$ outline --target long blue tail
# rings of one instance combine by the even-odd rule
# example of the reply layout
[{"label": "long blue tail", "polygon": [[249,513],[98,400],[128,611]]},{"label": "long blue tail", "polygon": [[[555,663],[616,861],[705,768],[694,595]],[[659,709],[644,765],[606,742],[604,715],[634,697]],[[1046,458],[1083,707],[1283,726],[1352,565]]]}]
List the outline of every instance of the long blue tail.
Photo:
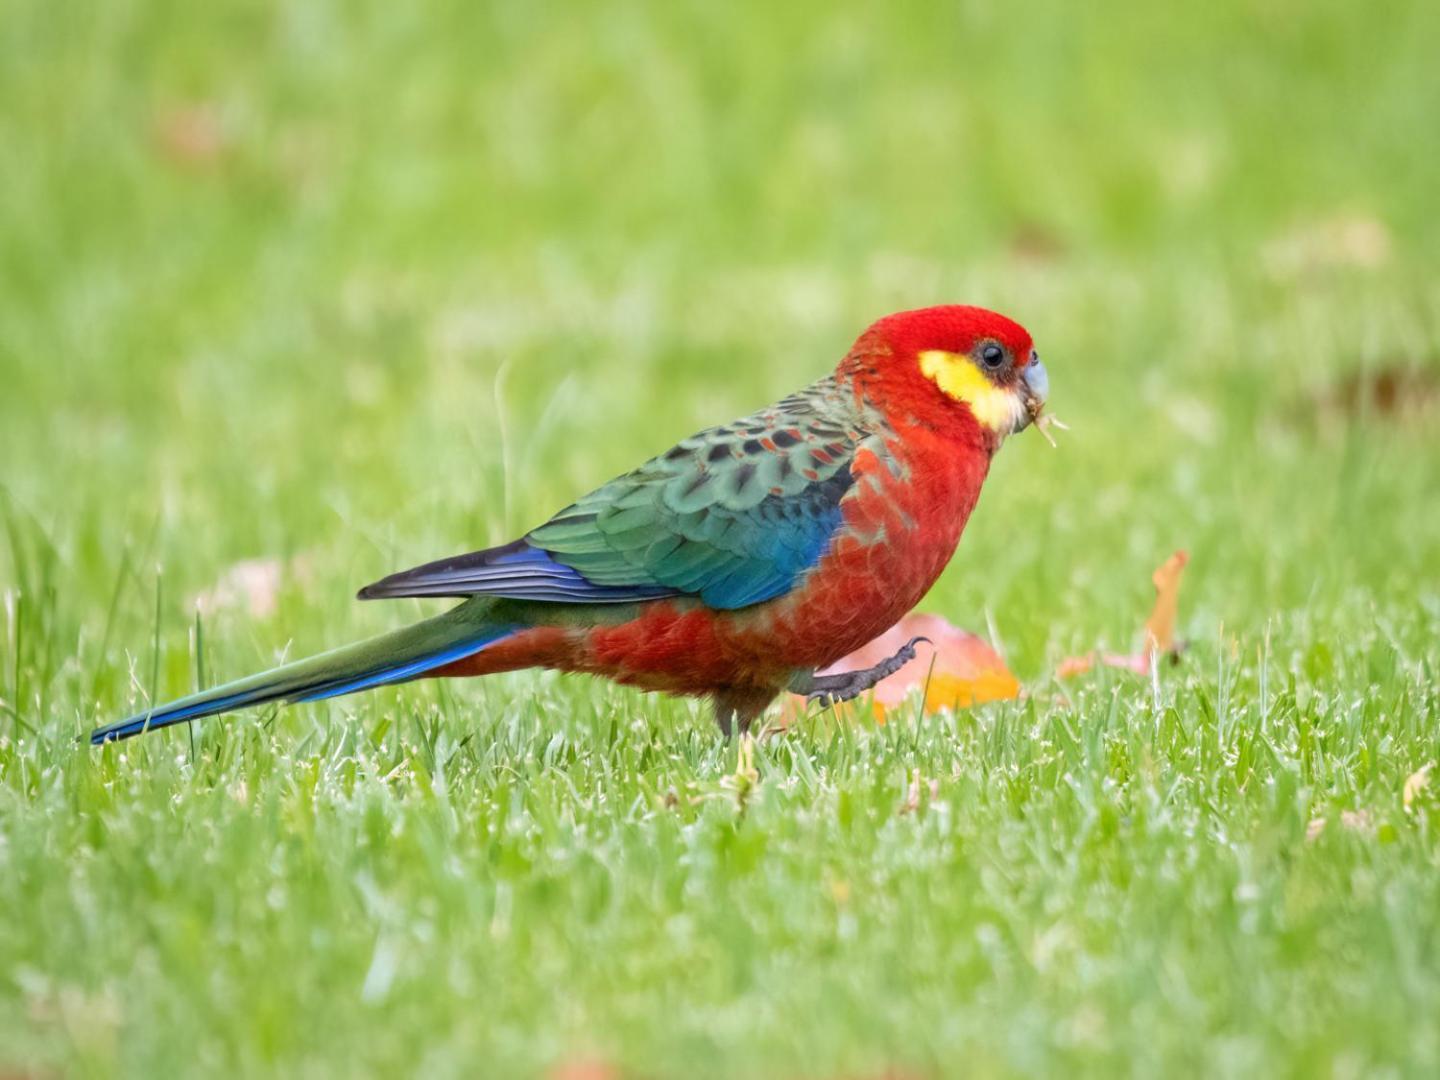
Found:
[{"label": "long blue tail", "polygon": [[470,605],[462,605],[448,613],[382,636],[292,663],[177,700],[91,731],[90,740],[93,745],[116,741],[176,724],[273,701],[292,703],[315,701],[411,679],[473,654],[515,632],[518,627],[486,623],[475,619]]}]

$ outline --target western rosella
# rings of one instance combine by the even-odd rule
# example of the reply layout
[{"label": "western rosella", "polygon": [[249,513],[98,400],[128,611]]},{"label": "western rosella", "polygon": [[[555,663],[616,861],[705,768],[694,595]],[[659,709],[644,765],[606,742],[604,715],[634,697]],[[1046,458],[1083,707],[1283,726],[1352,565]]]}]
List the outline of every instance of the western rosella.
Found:
[{"label": "western rosella", "polygon": [[892,314],[866,329],[831,375],[749,416],[700,433],[585,496],[513,543],[430,563],[392,575],[360,590],[359,598],[463,597],[459,606],[416,625],[158,706],[91,733],[95,744],[270,701],[309,702],[421,677],[473,676],[536,667],[599,675],[642,689],[711,698],[721,730],[744,729],[785,689],[828,702],[857,696],[913,657],[914,642],[872,669],[837,675],[814,674],[887,630],[919,601],[951,558],[1000,442],[1040,418],[1048,379],[1025,329],[1004,316],[977,307],[949,305]]}]

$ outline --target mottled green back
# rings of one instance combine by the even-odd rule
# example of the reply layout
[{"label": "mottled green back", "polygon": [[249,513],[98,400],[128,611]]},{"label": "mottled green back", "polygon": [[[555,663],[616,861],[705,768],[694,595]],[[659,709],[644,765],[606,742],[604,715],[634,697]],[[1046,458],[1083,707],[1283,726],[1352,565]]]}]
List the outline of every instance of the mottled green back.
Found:
[{"label": "mottled green back", "polygon": [[851,465],[857,446],[875,433],[880,420],[858,405],[850,387],[831,376],[745,418],[700,433],[584,497],[529,534],[525,539],[597,586],[662,588],[699,596],[717,609],[742,607],[784,594],[822,556],[842,522],[840,504],[853,483]]}]

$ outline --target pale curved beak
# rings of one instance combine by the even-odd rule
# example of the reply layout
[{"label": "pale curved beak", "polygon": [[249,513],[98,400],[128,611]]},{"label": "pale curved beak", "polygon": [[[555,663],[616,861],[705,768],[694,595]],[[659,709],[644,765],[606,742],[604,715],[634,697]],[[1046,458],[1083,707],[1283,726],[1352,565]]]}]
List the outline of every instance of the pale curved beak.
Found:
[{"label": "pale curved beak", "polygon": [[1036,356],[1022,369],[1021,384],[1021,392],[1023,396],[1024,414],[1015,431],[1022,430],[1038,419],[1048,398],[1049,385],[1047,372],[1042,362]]}]

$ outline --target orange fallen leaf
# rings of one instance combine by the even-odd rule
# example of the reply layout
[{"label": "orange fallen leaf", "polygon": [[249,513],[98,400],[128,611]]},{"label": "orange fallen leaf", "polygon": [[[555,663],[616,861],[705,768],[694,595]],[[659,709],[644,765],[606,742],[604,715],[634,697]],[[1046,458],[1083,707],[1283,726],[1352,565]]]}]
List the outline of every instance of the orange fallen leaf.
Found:
[{"label": "orange fallen leaf", "polygon": [[1109,667],[1125,669],[1141,675],[1150,674],[1152,659],[1162,655],[1177,656],[1184,646],[1175,640],[1175,627],[1178,620],[1178,602],[1180,582],[1189,557],[1184,550],[1173,553],[1151,576],[1156,592],[1156,601],[1144,626],[1144,651],[1137,654],[1126,654],[1093,652],[1077,657],[1065,657],[1056,668],[1056,678],[1069,678],[1092,670],[1097,663]]},{"label": "orange fallen leaf", "polygon": [[1149,650],[1158,653],[1175,651],[1174,630],[1178,615],[1178,599],[1180,580],[1188,560],[1188,553],[1182,550],[1175,553],[1153,573],[1152,579],[1157,595],[1155,605],[1145,625],[1146,641]]},{"label": "orange fallen leaf", "polygon": [[[872,691],[872,708],[878,722],[884,723],[887,711],[899,705],[918,687],[924,687],[923,711],[928,714],[947,709],[960,709],[991,701],[1016,699],[1023,689],[1000,655],[983,639],[934,614],[912,613],[874,640],[817,674],[821,675],[870,668],[896,653],[912,637],[929,639],[916,645],[917,658],[877,684]],[[1072,677],[1091,670],[1097,663],[1148,675],[1153,659],[1163,654],[1176,657],[1183,646],[1175,640],[1180,582],[1189,557],[1185,551],[1177,551],[1151,575],[1157,598],[1144,627],[1144,651],[1137,654],[1095,652],[1062,660],[1056,672],[1058,678]],[[805,698],[791,694],[782,706],[781,727],[786,726],[805,713]],[[836,708],[843,714],[849,710],[844,703]]]},{"label": "orange fallen leaf", "polygon": [[[883,724],[886,712],[902,703],[915,689],[924,687],[924,710],[930,714],[946,708],[966,708],[980,703],[1018,698],[1022,687],[998,653],[983,639],[950,623],[940,615],[913,612],[879,637],[817,674],[828,674],[871,667],[898,651],[905,643],[916,636],[930,639],[916,645],[917,658],[875,686],[872,705],[877,720]],[[790,722],[805,711],[805,700],[793,695],[784,703],[784,722]]]},{"label": "orange fallen leaf", "polygon": [[1021,689],[1019,681],[979,638],[980,647],[976,650],[991,654],[994,660],[987,659],[966,675],[947,672],[933,674],[925,688],[924,710],[931,713],[947,708],[965,708],[992,701],[1013,699],[1019,696]]},{"label": "orange fallen leaf", "polygon": [[1091,671],[1098,662],[1102,666],[1129,670],[1142,676],[1149,673],[1149,661],[1148,654],[1124,654],[1109,652],[1092,652],[1082,656],[1064,658],[1057,666],[1055,675],[1059,678],[1068,678]]},{"label": "orange fallen leaf", "polygon": [[1093,652],[1083,656],[1075,657],[1067,657],[1061,660],[1056,669],[1056,677],[1061,679],[1074,677],[1088,672],[1094,668],[1096,657]]},{"label": "orange fallen leaf", "polygon": [[603,1060],[579,1058],[578,1059],[559,1062],[552,1067],[548,1074],[549,1080],[618,1080],[621,1075],[618,1069]]}]

